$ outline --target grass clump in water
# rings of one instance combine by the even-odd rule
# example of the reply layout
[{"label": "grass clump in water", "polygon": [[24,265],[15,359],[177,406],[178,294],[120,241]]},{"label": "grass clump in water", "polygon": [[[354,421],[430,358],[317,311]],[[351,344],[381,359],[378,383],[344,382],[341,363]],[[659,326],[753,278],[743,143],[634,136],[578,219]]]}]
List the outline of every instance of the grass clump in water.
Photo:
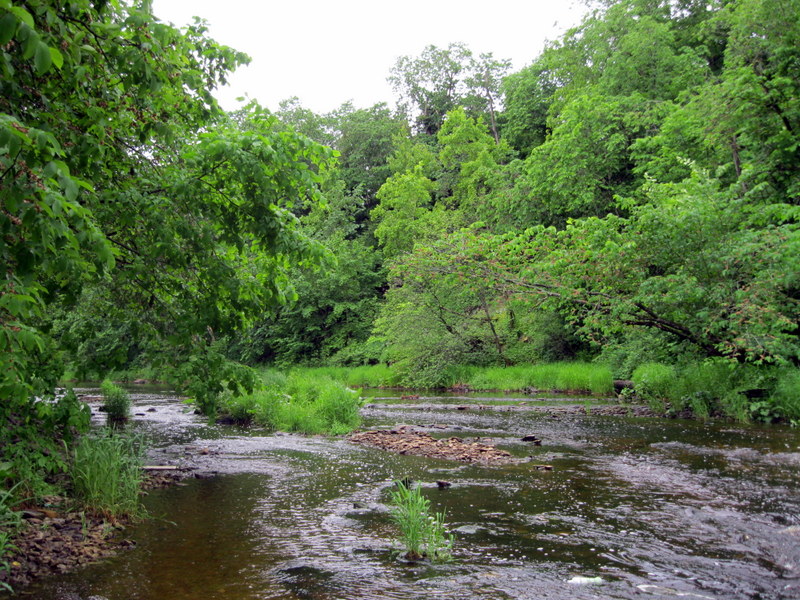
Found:
[{"label": "grass clump in water", "polygon": [[430,514],[430,501],[422,495],[419,487],[414,488],[402,481],[397,481],[391,493],[392,501],[394,505],[391,511],[392,518],[401,530],[401,537],[406,549],[405,558],[412,560],[418,560],[425,557],[434,562],[446,562],[452,560],[452,550],[454,542],[454,535],[446,533],[445,522],[445,512]]},{"label": "grass clump in water", "polygon": [[274,430],[312,434],[329,434],[338,435],[348,433],[362,424],[359,409],[361,404],[360,393],[327,376],[311,375],[304,370],[280,377],[270,372],[268,386],[249,395],[226,398],[222,404],[222,410],[233,419],[243,422],[251,421]]},{"label": "grass clump in water", "polygon": [[104,400],[104,406],[109,420],[113,422],[124,422],[129,418],[131,402],[128,392],[107,379],[101,383],[101,390]]},{"label": "grass clump in water", "polygon": [[70,473],[75,494],[91,512],[111,518],[116,518],[124,516],[135,517],[141,516],[143,512],[140,501],[140,485],[143,478],[142,468],[144,453],[144,447],[140,436],[116,433],[109,429],[98,434],[84,437],[75,448]]}]

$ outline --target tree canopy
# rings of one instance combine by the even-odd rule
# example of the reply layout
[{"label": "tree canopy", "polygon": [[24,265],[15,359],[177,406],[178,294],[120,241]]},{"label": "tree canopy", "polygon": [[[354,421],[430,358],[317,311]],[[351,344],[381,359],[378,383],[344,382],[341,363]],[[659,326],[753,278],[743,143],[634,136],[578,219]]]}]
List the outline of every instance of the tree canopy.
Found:
[{"label": "tree canopy", "polygon": [[[51,405],[30,403],[53,394],[56,379],[63,374],[62,343],[53,319],[81,299],[80,308],[116,319],[158,363],[174,364],[198,353],[206,355],[220,334],[240,328],[286,294],[285,273],[289,264],[317,261],[326,251],[302,232],[294,212],[320,203],[319,184],[333,151],[279,126],[277,119],[253,104],[236,121],[221,110],[212,94],[232,69],[248,61],[246,56],[209,39],[201,22],[181,31],[156,19],[146,3],[130,6],[121,2],[0,1],[0,184],[0,254],[4,268],[0,288],[0,387],[4,418],[10,423],[26,423],[33,413],[44,419]],[[18,435],[13,427],[4,429],[11,436]]]}]

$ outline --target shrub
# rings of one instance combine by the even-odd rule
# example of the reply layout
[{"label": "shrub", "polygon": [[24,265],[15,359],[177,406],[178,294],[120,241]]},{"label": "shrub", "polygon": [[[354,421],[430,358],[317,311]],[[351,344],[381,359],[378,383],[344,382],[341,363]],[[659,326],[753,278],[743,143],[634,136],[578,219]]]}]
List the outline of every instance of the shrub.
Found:
[{"label": "shrub", "polygon": [[800,369],[787,369],[779,373],[776,384],[770,399],[782,416],[796,424],[800,423]]},{"label": "shrub", "polygon": [[673,389],[676,383],[676,371],[674,366],[657,363],[646,363],[636,368],[632,375],[632,379],[636,393],[643,400],[656,412],[663,412],[665,402],[670,401],[675,397]]},{"label": "shrub", "polygon": [[445,518],[444,512],[430,515],[430,501],[422,495],[419,487],[414,488],[401,481],[397,481],[391,493],[391,497],[394,505],[391,511],[392,518],[401,530],[401,537],[406,549],[406,558],[416,560],[426,556],[433,562],[443,562],[451,560],[454,541],[452,534],[447,534],[444,522]]},{"label": "shrub", "polygon": [[141,468],[144,454],[142,441],[139,436],[125,435],[106,430],[97,435],[93,435],[82,438],[75,448],[70,473],[75,494],[84,504],[87,509],[110,518],[122,516],[138,516],[142,514],[140,502],[140,485],[143,476]]},{"label": "shrub", "polygon": [[127,420],[130,415],[130,398],[128,392],[115,384],[109,380],[104,380],[101,385],[101,391],[104,398],[104,405],[109,420],[119,422]]}]

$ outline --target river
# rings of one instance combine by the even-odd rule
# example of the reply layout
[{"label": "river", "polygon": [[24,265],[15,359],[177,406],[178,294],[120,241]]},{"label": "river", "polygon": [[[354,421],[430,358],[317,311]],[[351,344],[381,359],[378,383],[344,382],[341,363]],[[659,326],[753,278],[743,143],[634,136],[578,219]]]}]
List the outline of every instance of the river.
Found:
[{"label": "river", "polygon": [[[155,389],[133,394],[135,418],[130,426],[152,439],[151,463],[191,465],[201,477],[147,495],[146,506],[153,518],[128,529],[137,546],[112,559],[68,575],[49,578],[19,592],[34,600],[105,598],[109,600],[402,599],[677,599],[800,599],[800,431],[785,428],[617,416],[524,410],[529,406],[563,406],[576,403],[566,399],[454,398],[432,397],[409,401],[390,397],[374,399],[362,410],[366,428],[405,424],[418,426],[437,437],[486,438],[525,461],[502,465],[466,465],[435,459],[392,454],[332,438],[269,434],[260,430],[208,424],[169,394]],[[407,477],[419,483],[437,511],[442,509],[456,540],[453,563],[438,565],[398,561],[397,535],[386,506],[393,480]],[[540,447],[520,440],[529,433],[543,440]],[[552,471],[536,470],[535,464],[552,464]],[[439,489],[436,480],[447,480],[452,487]]]}]

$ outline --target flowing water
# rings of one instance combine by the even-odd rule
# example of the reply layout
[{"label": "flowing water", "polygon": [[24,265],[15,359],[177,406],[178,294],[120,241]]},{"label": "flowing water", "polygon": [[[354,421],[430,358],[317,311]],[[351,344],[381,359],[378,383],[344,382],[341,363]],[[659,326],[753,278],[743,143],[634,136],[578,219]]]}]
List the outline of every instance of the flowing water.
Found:
[{"label": "flowing water", "polygon": [[[34,600],[105,598],[109,600],[402,599],[639,599],[680,598],[781,600],[800,597],[800,432],[785,428],[527,411],[518,403],[564,405],[561,399],[456,398],[374,399],[363,411],[366,428],[402,423],[424,427],[435,437],[487,438],[525,461],[500,466],[468,465],[427,458],[398,455],[353,445],[341,439],[279,435],[208,423],[185,410],[176,398],[154,392],[134,395],[135,427],[153,440],[152,463],[190,464],[206,475],[168,489],[151,492],[145,501],[153,518],[126,532],[138,545],[111,560],[62,577],[47,579],[19,593]],[[446,510],[446,520],[457,538],[453,563],[438,565],[401,562],[387,503],[393,480],[408,477],[419,483],[436,510]],[[528,433],[540,437],[541,447],[520,441]],[[482,404],[484,409],[457,410],[455,404]],[[542,462],[553,466],[552,472],[535,469]],[[452,482],[451,488],[439,489],[436,480]]]}]

